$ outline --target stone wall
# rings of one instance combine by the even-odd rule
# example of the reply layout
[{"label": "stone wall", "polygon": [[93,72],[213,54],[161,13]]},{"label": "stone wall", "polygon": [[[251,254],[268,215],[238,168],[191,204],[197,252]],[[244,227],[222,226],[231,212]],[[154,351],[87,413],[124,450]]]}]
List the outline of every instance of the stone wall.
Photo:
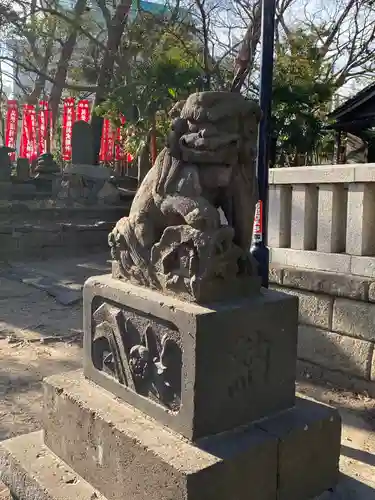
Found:
[{"label": "stone wall", "polygon": [[316,380],[320,379],[348,389],[367,393],[375,398],[375,278],[369,278],[347,274],[341,274],[270,264],[270,287],[299,297],[299,316],[298,371],[302,374]]},{"label": "stone wall", "polygon": [[109,254],[108,239],[108,234],[113,228],[116,222],[98,222],[89,224],[59,223],[37,226],[32,224],[0,226],[0,261],[7,261],[33,259],[45,259],[56,256],[76,256],[108,250]]},{"label": "stone wall", "polygon": [[129,210],[127,206],[111,207],[55,208],[57,207],[42,208],[22,203],[12,203],[7,206],[0,206],[0,261],[36,259],[45,259],[55,256],[77,256],[100,251],[109,251],[108,240],[108,235],[118,219],[127,214]]}]

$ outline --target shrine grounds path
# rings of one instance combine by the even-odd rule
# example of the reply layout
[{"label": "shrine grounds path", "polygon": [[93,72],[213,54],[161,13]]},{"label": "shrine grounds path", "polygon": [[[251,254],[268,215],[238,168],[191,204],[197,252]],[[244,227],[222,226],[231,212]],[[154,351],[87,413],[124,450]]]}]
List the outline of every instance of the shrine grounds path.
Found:
[{"label": "shrine grounds path", "polygon": [[[14,265],[0,262],[0,440],[39,429],[42,407],[42,380],[46,376],[80,368],[82,363],[82,304],[80,300],[81,286],[87,277],[109,272],[108,254],[98,254],[83,258],[62,259]],[[375,400],[362,395],[345,392],[326,385],[313,383],[308,378],[297,383],[297,392],[302,396],[315,399],[335,406],[339,409],[343,419],[342,453],[341,460],[342,479],[336,491],[323,494],[318,500],[375,500]],[[0,482],[0,500],[9,500],[9,492]]]}]

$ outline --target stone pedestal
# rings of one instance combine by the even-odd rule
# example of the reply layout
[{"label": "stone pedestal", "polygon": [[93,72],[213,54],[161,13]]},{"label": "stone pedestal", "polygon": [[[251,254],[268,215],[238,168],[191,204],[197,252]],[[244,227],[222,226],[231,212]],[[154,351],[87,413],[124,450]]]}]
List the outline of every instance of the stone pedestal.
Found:
[{"label": "stone pedestal", "polygon": [[[130,404],[189,439],[194,439],[225,431],[294,406],[297,332],[297,299],[267,289],[249,298],[203,306],[187,302],[107,276],[87,280],[84,289],[84,329],[86,333],[84,344],[84,372],[87,377]],[[149,350],[147,372],[143,378],[133,374],[141,344]]]},{"label": "stone pedestal", "polygon": [[86,204],[115,204],[119,202],[120,195],[118,190],[112,182],[110,169],[102,166],[79,164],[73,164],[65,167],[61,184],[57,195],[59,199],[72,202],[76,202]]},{"label": "stone pedestal", "polygon": [[6,441],[0,444],[0,477],[19,500],[28,499],[32,490],[34,499],[71,499],[144,500],[308,500],[334,486],[338,478],[341,425],[338,412],[330,407],[294,397],[297,334],[297,299],[268,289],[251,297],[230,302],[201,305],[186,302],[106,276],[88,279],[84,288],[84,370],[51,377],[44,381],[44,433],[35,433]]}]

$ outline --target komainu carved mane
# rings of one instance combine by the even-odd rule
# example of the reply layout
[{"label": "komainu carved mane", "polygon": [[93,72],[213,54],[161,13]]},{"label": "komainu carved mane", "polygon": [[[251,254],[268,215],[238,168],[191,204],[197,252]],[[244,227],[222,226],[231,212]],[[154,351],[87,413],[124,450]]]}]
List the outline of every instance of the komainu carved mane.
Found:
[{"label": "komainu carved mane", "polygon": [[[260,289],[255,266],[248,253],[251,241],[255,204],[257,200],[257,183],[255,169],[255,155],[258,123],[260,118],[259,105],[235,93],[219,92],[203,92],[191,95],[184,104],[177,118],[173,120],[166,146],[158,156],[154,165],[143,181],[135,197],[128,217],[121,218],[109,236],[116,276],[149,287],[180,296],[184,300],[203,302],[223,299],[234,294],[245,294]],[[220,222],[219,206],[223,211],[229,224],[224,226]]]}]

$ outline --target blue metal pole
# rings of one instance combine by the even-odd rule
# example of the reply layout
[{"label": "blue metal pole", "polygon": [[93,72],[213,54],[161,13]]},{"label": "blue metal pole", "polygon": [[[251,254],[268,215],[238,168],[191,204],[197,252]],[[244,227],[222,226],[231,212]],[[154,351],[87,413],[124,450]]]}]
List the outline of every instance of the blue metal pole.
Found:
[{"label": "blue metal pole", "polygon": [[271,130],[271,115],[273,76],[274,54],[275,15],[276,7],[276,0],[262,0],[261,52],[260,81],[260,105],[262,112],[262,117],[259,126],[258,139],[257,171],[259,191],[259,199],[256,211],[255,218],[253,236],[253,242],[250,252],[258,262],[259,266],[259,271],[262,281],[262,286],[268,288],[269,256],[269,250],[267,246],[267,224],[268,202],[268,183]]}]

